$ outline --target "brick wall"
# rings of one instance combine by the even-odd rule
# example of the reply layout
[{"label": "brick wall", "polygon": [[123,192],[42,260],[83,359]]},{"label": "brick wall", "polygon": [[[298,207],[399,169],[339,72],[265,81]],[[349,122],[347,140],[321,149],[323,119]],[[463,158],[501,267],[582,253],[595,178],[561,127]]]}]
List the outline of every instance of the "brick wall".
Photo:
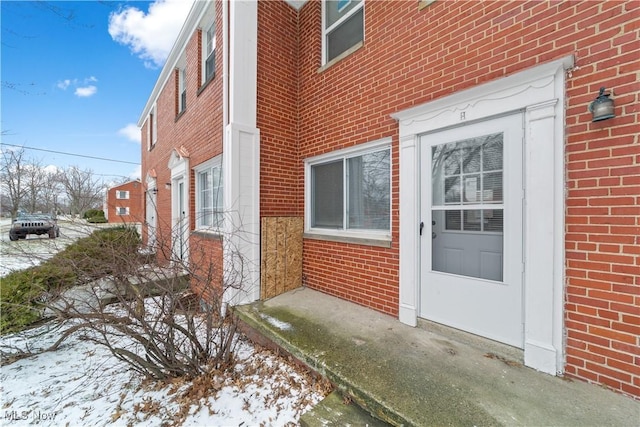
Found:
[{"label": "brick wall", "polygon": [[[107,197],[107,216],[109,223],[117,224],[120,223],[135,223],[144,221],[142,205],[143,195],[142,184],[138,181],[132,181],[109,189]],[[129,191],[129,199],[118,199],[116,194],[120,191]],[[129,213],[126,215],[118,215],[117,211],[119,207],[129,208]]]},{"label": "brick wall", "polygon": [[[321,68],[321,6],[319,0],[310,0],[298,13],[281,1],[261,1],[258,5],[258,123],[261,133],[261,216],[302,215],[304,190],[303,159],[386,137],[392,137],[392,242],[390,248],[304,239],[304,282],[309,286],[395,316],[398,312],[398,126],[389,114],[573,53],[576,67],[567,74],[566,137],[566,282],[565,311],[567,374],[601,384],[640,397],[640,181],[640,144],[638,137],[640,47],[639,43],[640,1],[459,2],[439,1],[420,11],[416,1],[365,1],[365,44],[351,55],[325,69]],[[159,242],[168,242],[171,214],[168,161],[172,150],[183,146],[189,154],[190,169],[222,152],[222,37],[221,6],[217,4],[217,76],[204,88],[200,88],[198,65],[199,32],[194,33],[187,46],[187,110],[176,117],[177,87],[172,77],[158,98],[158,142],[150,152],[143,148],[142,163],[144,171],[157,170]],[[614,89],[617,118],[593,124],[586,106],[594,99],[601,84]],[[191,247],[204,247],[218,259],[220,251],[215,240],[202,241],[198,235],[191,237]],[[194,224],[195,200],[191,192],[190,224]]]},{"label": "brick wall", "polygon": [[223,243],[221,238],[203,233],[196,233],[191,236],[190,243],[191,274],[190,281],[191,287],[197,294],[201,296],[206,303],[215,306],[220,304],[222,295],[223,285]]},{"label": "brick wall", "polygon": [[[638,138],[640,46],[639,41],[640,1],[455,2],[439,1],[420,11],[416,2],[367,1],[365,7],[365,46],[339,62],[321,71],[321,2],[309,1],[299,13],[299,160],[387,136],[393,137],[392,247],[387,249],[305,239],[304,253],[304,275],[309,286],[396,316],[398,307],[398,179],[397,126],[390,114],[572,53],[576,66],[567,74],[566,139],[566,276],[565,321],[567,340],[566,374],[604,384],[631,395],[640,396],[640,151]],[[593,124],[587,108],[602,85],[614,89],[617,118]],[[303,182],[299,179],[298,194],[303,194]]]},{"label": "brick wall", "polygon": [[[177,73],[172,73],[161,91],[157,101],[157,143],[150,151],[146,148],[148,119],[142,129],[143,144],[142,155],[142,168],[143,174],[152,169],[156,170],[158,221],[157,227],[158,253],[160,259],[168,257],[171,252],[171,188],[167,188],[166,183],[171,183],[171,172],[167,165],[173,150],[182,149],[187,153],[190,171],[189,206],[191,232],[195,223],[195,176],[193,172],[194,167],[222,153],[223,124],[222,103],[222,7],[219,1],[216,7],[216,68],[214,78],[201,85],[201,31],[196,31],[191,35],[185,50],[187,69],[187,91],[186,110],[178,115],[178,84]],[[199,243],[192,235],[190,239],[190,247],[197,247]]]},{"label": "brick wall", "polygon": [[[567,136],[566,149],[567,175],[566,242],[567,275],[565,324],[567,331],[567,374],[597,382],[636,396],[640,396],[640,147],[638,139],[640,46],[638,35],[640,24],[640,2],[589,3],[576,5],[578,35],[565,34],[561,41],[574,47],[578,68],[568,80]],[[592,124],[591,115],[585,108],[602,85],[613,88],[617,118]]]},{"label": "brick wall", "polygon": [[297,143],[298,105],[298,67],[297,12],[285,2],[258,2],[258,62],[257,85],[258,96],[257,111],[257,125],[260,130],[261,147],[260,180],[260,206],[261,216],[301,216],[303,211],[301,185],[302,165],[299,159]]}]

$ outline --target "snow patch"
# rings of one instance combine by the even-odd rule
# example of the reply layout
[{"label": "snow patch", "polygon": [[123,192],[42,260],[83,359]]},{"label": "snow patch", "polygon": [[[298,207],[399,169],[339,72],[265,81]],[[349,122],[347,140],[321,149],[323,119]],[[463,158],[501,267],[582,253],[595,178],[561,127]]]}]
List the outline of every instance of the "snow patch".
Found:
[{"label": "snow patch", "polygon": [[277,319],[262,313],[260,313],[260,317],[264,320],[266,321],[273,326],[281,330],[291,330],[293,329],[292,325],[286,322]]}]

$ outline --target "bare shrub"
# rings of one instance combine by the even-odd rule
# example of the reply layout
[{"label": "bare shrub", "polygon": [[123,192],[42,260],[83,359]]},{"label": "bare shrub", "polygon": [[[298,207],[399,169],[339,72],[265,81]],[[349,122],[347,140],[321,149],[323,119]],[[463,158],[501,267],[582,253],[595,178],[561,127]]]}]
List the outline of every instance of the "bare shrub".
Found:
[{"label": "bare shrub", "polygon": [[[161,257],[170,261],[166,265],[148,264],[149,257],[131,253],[131,242],[105,239],[100,246],[101,258],[109,263],[96,262],[89,252],[77,253],[72,262],[73,267],[79,269],[77,277],[96,279],[81,286],[56,292],[47,304],[46,310],[61,320],[72,320],[72,325],[51,349],[57,348],[67,336],[81,330],[86,339],[107,347],[115,357],[127,363],[135,370],[149,378],[161,380],[183,376],[194,377],[230,366],[236,341],[236,318],[226,310],[224,299],[230,291],[241,292],[250,269],[239,251],[231,246],[232,239],[222,235],[204,238],[201,244],[192,246],[188,260],[174,248]],[[174,242],[180,230],[174,230],[173,236]],[[171,248],[173,245],[158,245],[159,248]]]}]

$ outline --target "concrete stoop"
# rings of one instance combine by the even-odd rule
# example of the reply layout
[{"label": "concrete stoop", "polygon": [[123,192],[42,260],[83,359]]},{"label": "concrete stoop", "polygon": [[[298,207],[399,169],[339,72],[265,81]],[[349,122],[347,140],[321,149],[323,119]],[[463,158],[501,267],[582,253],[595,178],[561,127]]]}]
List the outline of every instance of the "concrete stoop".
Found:
[{"label": "concrete stoop", "polygon": [[475,337],[460,336],[431,326],[414,328],[404,325],[391,317],[306,288],[300,288],[272,299],[233,308],[240,320],[240,326],[251,338],[264,345],[271,345],[287,353],[334,385],[334,392],[301,418],[300,423],[305,426],[494,426],[640,426],[640,402],[594,385],[539,373],[523,365],[520,353]]},{"label": "concrete stoop", "polygon": [[352,426],[357,427],[386,427],[390,425],[373,417],[357,405],[350,401],[350,398],[345,398],[342,394],[337,391],[333,391],[322,401],[311,410],[302,415],[299,421],[302,427]]},{"label": "concrete stoop", "polygon": [[[289,325],[282,321],[259,312],[260,303],[256,305],[246,305],[233,308],[238,317],[241,331],[253,341],[262,345],[290,355],[303,365],[317,374],[329,380],[336,388],[331,393],[311,410],[301,416],[300,425],[312,427],[340,426],[369,427],[396,425],[397,426],[412,425],[402,417],[380,404],[374,396],[370,396],[365,389],[354,384],[347,378],[326,365],[322,360],[287,338],[277,333],[280,328],[289,329]],[[390,421],[390,423],[380,420],[382,418]],[[371,416],[373,412],[377,417]]]}]

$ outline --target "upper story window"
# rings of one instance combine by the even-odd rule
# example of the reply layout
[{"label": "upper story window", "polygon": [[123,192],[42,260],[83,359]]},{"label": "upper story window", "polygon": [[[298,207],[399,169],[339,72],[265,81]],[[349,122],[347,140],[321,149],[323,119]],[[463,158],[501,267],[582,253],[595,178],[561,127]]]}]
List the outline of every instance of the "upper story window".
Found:
[{"label": "upper story window", "polygon": [[379,239],[390,239],[391,215],[391,162],[390,139],[382,140],[310,159],[305,162],[306,184],[305,189],[306,197],[306,231],[313,234],[324,234]]},{"label": "upper story window", "polygon": [[148,150],[152,149],[155,145],[157,141],[157,120],[156,105],[154,104],[149,115],[147,126],[147,138]]},{"label": "upper story window", "polygon": [[195,199],[196,207],[196,228],[202,230],[208,230],[217,231],[223,226],[223,191],[222,168],[222,158],[219,156],[195,168],[196,182],[196,195]]},{"label": "upper story window", "polygon": [[214,20],[203,34],[204,38],[203,43],[204,48],[202,52],[202,60],[203,68],[202,73],[203,79],[202,84],[213,78],[215,71],[215,51],[216,45],[215,24]]},{"label": "upper story window", "polygon": [[325,0],[323,3],[323,64],[331,61],[351,48],[364,40],[364,0]]},{"label": "upper story window", "polygon": [[120,191],[116,191],[116,199],[129,199],[129,191],[124,191],[118,190]]},{"label": "upper story window", "polygon": [[178,69],[178,77],[179,81],[178,86],[179,99],[178,100],[178,113],[182,113],[186,108],[186,86],[187,88],[186,79],[186,66],[185,66]]}]

